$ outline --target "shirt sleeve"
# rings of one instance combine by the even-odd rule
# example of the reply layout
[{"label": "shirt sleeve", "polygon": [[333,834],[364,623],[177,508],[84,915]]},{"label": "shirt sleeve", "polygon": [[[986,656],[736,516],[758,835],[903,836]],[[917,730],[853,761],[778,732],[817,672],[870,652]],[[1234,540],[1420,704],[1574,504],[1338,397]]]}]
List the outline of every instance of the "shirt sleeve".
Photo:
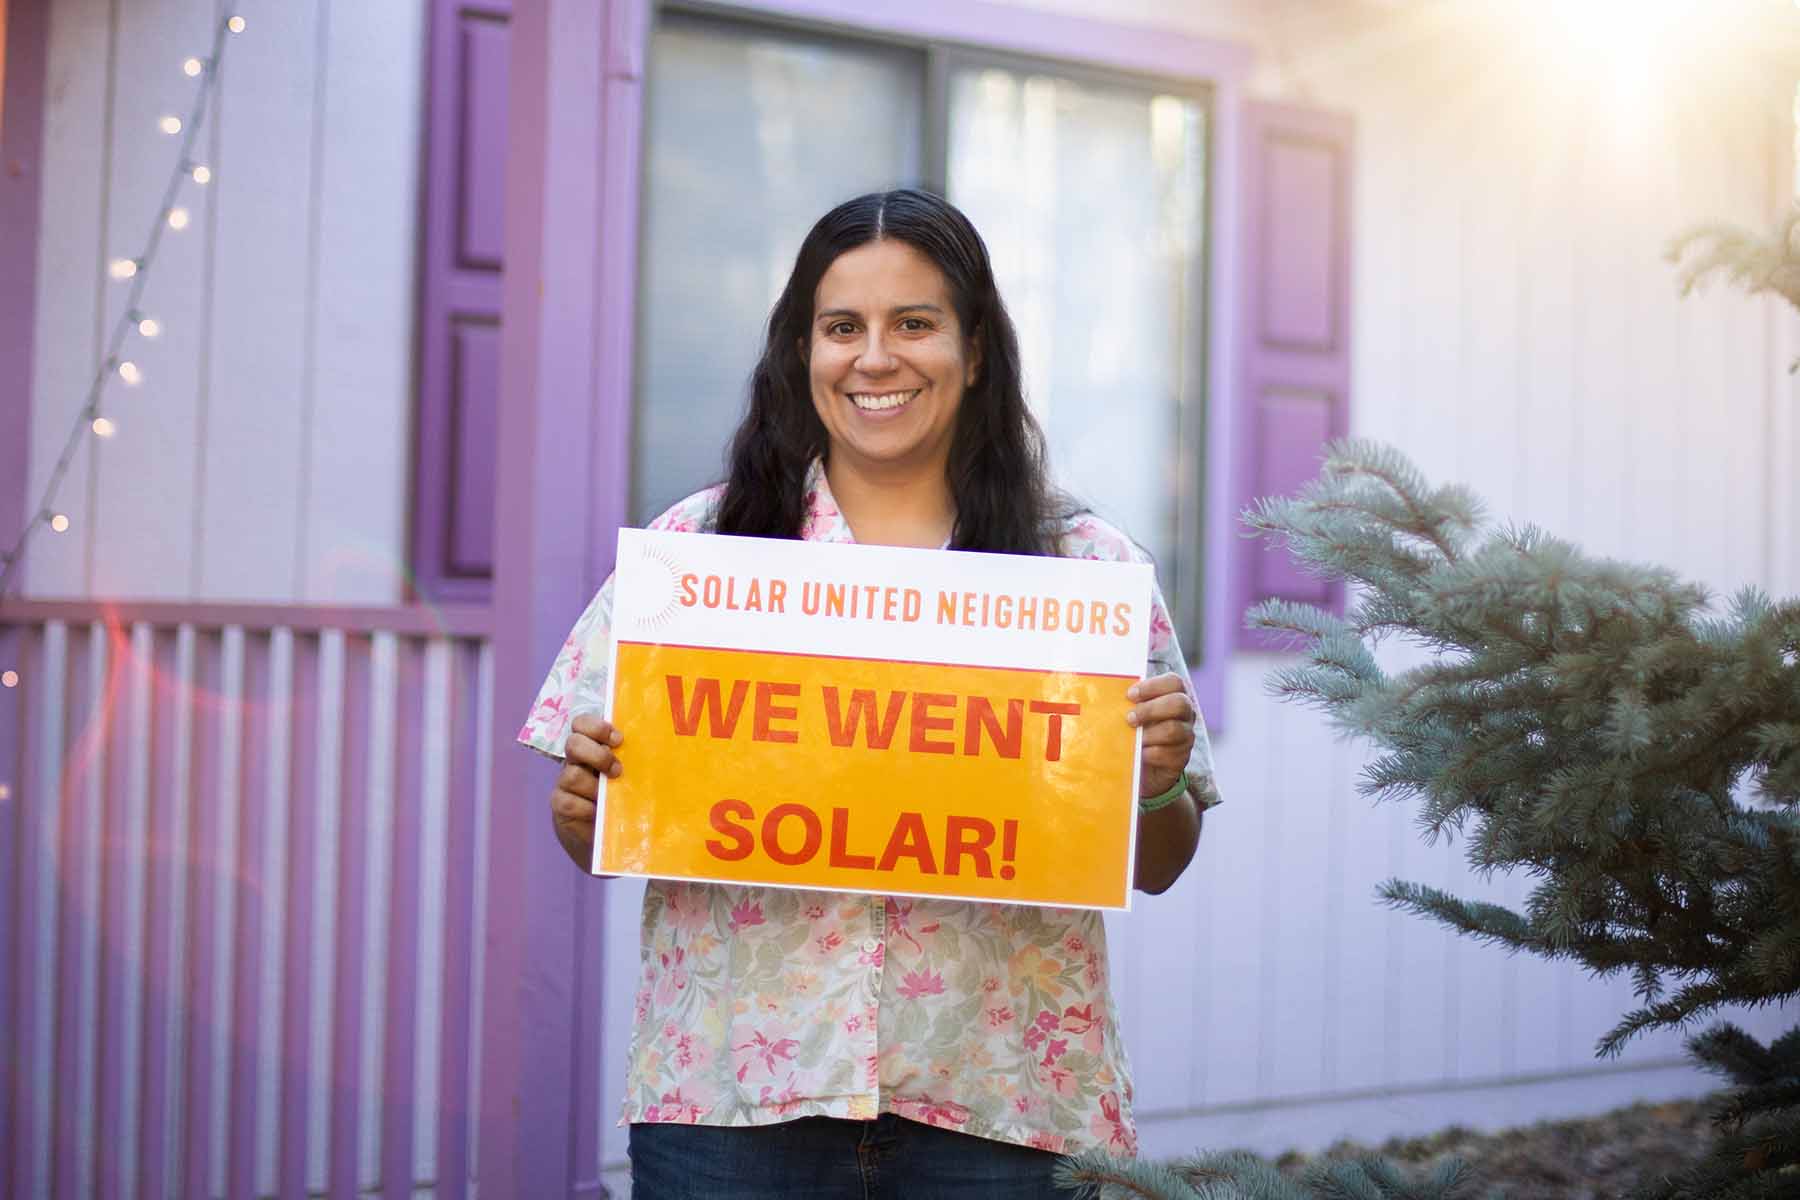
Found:
[{"label": "shirt sleeve", "polygon": [[604,714],[611,650],[614,579],[610,575],[585,609],[564,642],[516,739],[521,743],[556,759],[562,759],[571,721],[578,715]]},{"label": "shirt sleeve", "polygon": [[1190,671],[1174,633],[1160,585],[1153,583],[1151,642],[1145,675],[1175,673],[1181,678],[1198,715],[1195,725],[1195,739],[1186,769],[1190,789],[1201,812],[1223,802],[1218,788],[1204,714],[1200,713],[1198,699],[1193,694]]}]

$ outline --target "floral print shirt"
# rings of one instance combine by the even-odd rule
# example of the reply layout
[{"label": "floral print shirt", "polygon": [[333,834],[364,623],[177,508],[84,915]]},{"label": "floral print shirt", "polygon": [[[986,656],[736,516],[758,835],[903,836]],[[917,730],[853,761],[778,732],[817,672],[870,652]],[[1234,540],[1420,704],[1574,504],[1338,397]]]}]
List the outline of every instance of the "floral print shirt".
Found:
[{"label": "floral print shirt", "polygon": [[[866,1120],[884,1112],[976,1135],[1068,1154],[1095,1147],[1127,1156],[1137,1149],[1129,1070],[1110,993],[1104,924],[1098,911],[652,880],[646,888],[641,927],[641,969],[621,1122],[672,1122],[756,1126],[813,1115]],[[572,716],[604,711],[613,589],[610,578],[574,625],[519,735],[520,742],[560,758]],[[1127,536],[1088,513],[1067,520],[1060,549],[1069,558],[1148,561]],[[846,543],[854,539],[816,463],[810,478],[803,539]],[[1188,673],[1159,591],[1155,592],[1148,673]],[[700,532],[711,527],[717,488],[688,497],[651,524],[652,529]],[[1208,741],[1200,724],[1188,769],[1191,785],[1203,808],[1218,802]]]}]

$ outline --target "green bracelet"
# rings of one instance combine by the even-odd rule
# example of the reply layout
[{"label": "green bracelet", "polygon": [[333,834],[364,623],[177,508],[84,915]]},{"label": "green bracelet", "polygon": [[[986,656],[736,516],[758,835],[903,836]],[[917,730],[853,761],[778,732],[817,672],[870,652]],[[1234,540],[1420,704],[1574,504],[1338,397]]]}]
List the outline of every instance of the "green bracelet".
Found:
[{"label": "green bracelet", "polygon": [[1153,797],[1139,799],[1139,809],[1142,814],[1152,813],[1171,805],[1185,793],[1189,782],[1184,769],[1179,775],[1175,783],[1165,792]]}]

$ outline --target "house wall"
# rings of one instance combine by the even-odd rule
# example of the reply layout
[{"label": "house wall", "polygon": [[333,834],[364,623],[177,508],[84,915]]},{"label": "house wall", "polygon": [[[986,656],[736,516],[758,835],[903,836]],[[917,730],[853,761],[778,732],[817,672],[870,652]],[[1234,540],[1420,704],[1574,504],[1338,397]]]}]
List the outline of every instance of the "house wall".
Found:
[{"label": "house wall", "polygon": [[[110,382],[101,408],[119,427],[111,439],[85,438],[55,505],[72,519],[67,534],[40,531],[28,555],[23,594],[380,604],[401,600],[410,436],[423,5],[317,3],[245,6],[252,28],[226,46],[215,112],[198,146],[216,176],[210,186],[185,185],[178,201],[193,213],[190,228],[165,237],[141,307],[163,324],[159,339],[126,343],[146,378],[136,389]],[[157,132],[162,113],[186,114],[197,84],[180,70],[186,56],[204,53],[228,7],[205,0],[62,0],[50,9],[29,490],[34,504],[75,420],[126,290],[105,275],[108,260],[141,254],[177,153],[177,140]]]}]

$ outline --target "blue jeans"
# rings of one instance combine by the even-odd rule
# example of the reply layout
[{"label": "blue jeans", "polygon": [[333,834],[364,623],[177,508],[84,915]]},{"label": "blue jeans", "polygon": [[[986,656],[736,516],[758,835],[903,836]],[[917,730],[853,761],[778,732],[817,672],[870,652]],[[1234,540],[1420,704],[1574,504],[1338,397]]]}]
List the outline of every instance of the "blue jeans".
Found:
[{"label": "blue jeans", "polygon": [[637,1123],[628,1129],[633,1200],[1032,1200],[1066,1195],[1051,1183],[1057,1154],[955,1132],[884,1114],[871,1122],[815,1117],[756,1127]]}]

